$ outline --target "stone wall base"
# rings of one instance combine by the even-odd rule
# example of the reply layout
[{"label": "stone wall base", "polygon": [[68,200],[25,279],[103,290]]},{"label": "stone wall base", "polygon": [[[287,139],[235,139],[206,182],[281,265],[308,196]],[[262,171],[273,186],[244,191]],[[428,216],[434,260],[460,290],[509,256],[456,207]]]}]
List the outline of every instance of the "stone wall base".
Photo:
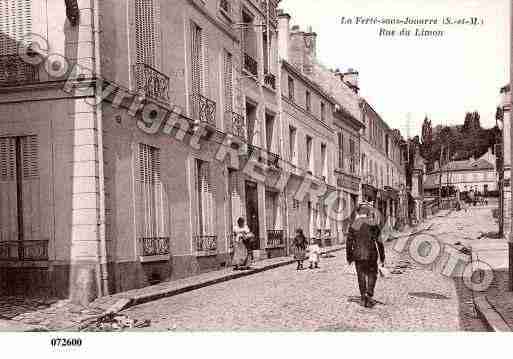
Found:
[{"label": "stone wall base", "polygon": [[[69,298],[78,303],[85,304],[97,296],[96,279],[97,266],[90,264],[81,264],[40,267],[25,268],[17,267],[4,267],[0,266],[0,295],[9,296]],[[110,294],[144,287],[164,281],[175,280],[211,271],[218,270],[231,265],[231,256],[228,252],[212,256],[179,256],[173,257],[168,261],[144,263],[137,261],[108,264],[109,282]]]}]

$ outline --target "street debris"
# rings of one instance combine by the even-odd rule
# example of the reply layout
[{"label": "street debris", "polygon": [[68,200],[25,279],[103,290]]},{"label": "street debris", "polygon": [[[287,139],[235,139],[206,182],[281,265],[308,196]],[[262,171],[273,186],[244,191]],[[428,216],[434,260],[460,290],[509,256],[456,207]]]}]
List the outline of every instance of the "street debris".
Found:
[{"label": "street debris", "polygon": [[93,332],[98,331],[122,331],[128,329],[138,329],[142,328],[149,327],[151,323],[150,320],[143,320],[141,321],[129,318],[128,316],[121,314],[110,313],[112,314],[107,314],[100,317],[90,318],[84,321],[79,327],[79,331]]}]

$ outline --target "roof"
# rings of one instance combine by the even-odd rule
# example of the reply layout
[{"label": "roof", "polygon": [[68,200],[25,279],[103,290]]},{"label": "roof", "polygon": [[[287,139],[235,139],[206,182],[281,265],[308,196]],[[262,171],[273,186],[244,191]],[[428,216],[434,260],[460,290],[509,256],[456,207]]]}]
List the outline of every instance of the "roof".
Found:
[{"label": "roof", "polygon": [[485,170],[493,170],[494,168],[493,164],[484,159],[479,159],[475,161],[470,160],[454,161],[450,162],[441,168],[444,171],[462,171]]}]

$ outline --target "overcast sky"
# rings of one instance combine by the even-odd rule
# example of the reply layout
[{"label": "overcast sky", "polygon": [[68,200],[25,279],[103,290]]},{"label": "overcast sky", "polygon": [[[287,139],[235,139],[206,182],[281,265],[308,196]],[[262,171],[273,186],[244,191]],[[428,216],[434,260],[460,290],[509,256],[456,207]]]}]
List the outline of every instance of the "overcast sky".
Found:
[{"label": "overcast sky", "polygon": [[[508,49],[509,19],[509,0],[282,0],[280,7],[292,16],[292,24],[300,25],[305,30],[310,24],[318,35],[318,56],[321,62],[333,68],[344,70],[351,67],[359,70],[361,93],[391,127],[398,128],[406,135],[408,112],[411,119],[410,135],[419,134],[422,121],[427,113],[435,124],[451,124],[462,123],[466,111],[480,111],[482,127],[492,127],[495,123],[495,110],[499,100],[499,89],[509,81],[509,53]],[[476,16],[484,20],[484,26],[407,26],[413,33],[417,27],[429,30],[443,30],[446,36],[437,38],[400,37],[386,38],[378,36],[380,25],[340,25],[341,16],[349,17],[364,16],[458,17]],[[399,31],[404,26],[385,26]]]}]

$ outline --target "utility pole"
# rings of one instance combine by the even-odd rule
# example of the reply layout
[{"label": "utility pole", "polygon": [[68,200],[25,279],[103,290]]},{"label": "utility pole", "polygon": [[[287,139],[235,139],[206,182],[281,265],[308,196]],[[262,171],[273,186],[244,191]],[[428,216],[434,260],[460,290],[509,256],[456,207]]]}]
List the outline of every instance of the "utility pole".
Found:
[{"label": "utility pole", "polygon": [[439,164],[439,182],[438,201],[438,206],[440,210],[441,208],[441,204],[442,186],[442,169],[443,165],[442,163],[444,150],[444,146],[443,141],[441,145]]},{"label": "utility pole", "polygon": [[[510,128],[509,138],[510,144],[510,167],[512,163],[511,155],[513,154],[513,141],[511,141],[511,137],[513,133],[513,113],[512,115],[513,107],[513,1],[510,1],[510,31],[509,33],[510,67],[510,124],[509,122]],[[509,270],[509,290],[513,291],[513,228],[513,221],[510,220],[510,228],[508,244]],[[513,209],[513,196],[511,196],[511,204]]]}]

